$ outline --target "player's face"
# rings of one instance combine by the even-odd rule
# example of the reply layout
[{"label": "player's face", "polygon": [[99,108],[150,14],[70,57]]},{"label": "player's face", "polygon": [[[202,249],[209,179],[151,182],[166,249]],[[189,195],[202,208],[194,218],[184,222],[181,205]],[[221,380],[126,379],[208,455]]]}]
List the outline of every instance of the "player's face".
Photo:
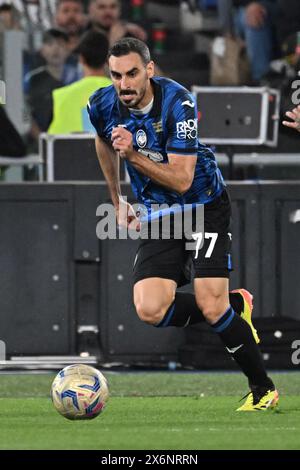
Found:
[{"label": "player's face", "polygon": [[85,23],[85,17],[83,11],[83,7],[78,3],[71,0],[59,4],[56,14],[56,24],[65,31],[69,34],[76,34],[80,33]]},{"label": "player's face", "polygon": [[151,101],[153,94],[150,79],[154,74],[154,64],[151,60],[146,66],[138,53],[131,52],[127,55],[119,57],[111,56],[109,59],[109,68],[114,86],[122,103],[127,107],[140,109],[146,106]]},{"label": "player's face", "polygon": [[89,12],[90,20],[98,24],[103,28],[108,29],[115,23],[119,20],[121,12],[120,9],[120,5],[119,0],[95,0],[90,3]]}]

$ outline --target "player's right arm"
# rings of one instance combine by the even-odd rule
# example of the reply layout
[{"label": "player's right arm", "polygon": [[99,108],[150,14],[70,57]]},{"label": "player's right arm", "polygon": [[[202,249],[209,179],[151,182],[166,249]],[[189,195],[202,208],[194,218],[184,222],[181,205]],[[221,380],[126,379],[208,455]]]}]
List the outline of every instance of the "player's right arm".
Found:
[{"label": "player's right arm", "polygon": [[119,175],[119,157],[113,149],[110,144],[106,142],[98,136],[95,137],[96,151],[100,166],[107,183],[111,198],[115,208],[117,220],[119,226],[128,227],[132,229],[139,230],[139,222],[132,207],[128,202],[124,200],[121,194],[121,191]]},{"label": "player's right arm", "polygon": [[134,211],[131,205],[125,201],[121,194],[119,174],[119,156],[112,147],[105,130],[106,124],[104,116],[109,115],[109,109],[104,108],[110,105],[109,92],[111,87],[98,90],[90,99],[87,106],[87,110],[91,121],[97,133],[95,140],[96,151],[100,166],[107,183],[111,198],[115,208],[117,220],[120,226],[128,227],[134,229],[139,230],[139,224]]},{"label": "player's right arm", "polygon": [[118,208],[119,203],[121,196],[121,192],[119,176],[119,161],[118,157],[112,147],[97,135],[95,139],[96,151],[98,160],[104,176],[106,180],[112,201],[115,207]]}]

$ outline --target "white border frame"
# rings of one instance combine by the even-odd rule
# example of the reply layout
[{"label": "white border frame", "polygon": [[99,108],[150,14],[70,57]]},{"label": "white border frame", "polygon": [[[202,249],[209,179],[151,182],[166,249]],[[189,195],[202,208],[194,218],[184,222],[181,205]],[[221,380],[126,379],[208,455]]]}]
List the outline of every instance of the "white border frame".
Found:
[{"label": "white border frame", "polygon": [[[266,87],[249,87],[245,86],[241,87],[221,87],[199,86],[194,85],[190,88],[197,101],[197,95],[199,92],[210,93],[234,93],[261,94],[262,98],[262,106],[260,120],[259,136],[254,139],[250,139],[236,138],[232,139],[224,138],[207,138],[199,136],[201,142],[209,144],[225,144],[232,145],[230,144],[251,145],[260,145],[265,144],[271,146],[277,146],[278,126],[279,103],[280,91]],[[274,131],[274,137],[273,141],[267,140],[268,116],[268,97],[270,92],[275,95],[278,101],[276,104],[276,119]]]},{"label": "white border frame", "polygon": [[[61,134],[55,134],[41,133],[39,137],[39,154],[41,158],[45,162],[46,174],[44,180],[48,182],[55,182],[54,167],[54,141],[59,140],[75,139],[82,140],[91,139],[89,140],[94,140],[96,135],[91,133],[83,133]],[[128,183],[130,180],[126,167],[123,169],[125,170],[124,179],[120,180],[120,183]],[[43,157],[43,141],[47,142],[46,143],[46,153]]]}]

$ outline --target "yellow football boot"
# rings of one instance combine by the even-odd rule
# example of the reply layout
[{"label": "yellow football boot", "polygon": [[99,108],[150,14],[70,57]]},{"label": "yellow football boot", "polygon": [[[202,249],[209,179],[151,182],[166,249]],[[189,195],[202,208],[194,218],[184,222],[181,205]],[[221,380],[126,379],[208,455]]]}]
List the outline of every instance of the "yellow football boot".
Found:
[{"label": "yellow football boot", "polygon": [[235,411],[264,411],[273,409],[277,406],[279,399],[279,395],[277,390],[267,390],[263,395],[259,395],[258,392],[252,391],[247,395],[246,394],[247,398],[244,404]]}]

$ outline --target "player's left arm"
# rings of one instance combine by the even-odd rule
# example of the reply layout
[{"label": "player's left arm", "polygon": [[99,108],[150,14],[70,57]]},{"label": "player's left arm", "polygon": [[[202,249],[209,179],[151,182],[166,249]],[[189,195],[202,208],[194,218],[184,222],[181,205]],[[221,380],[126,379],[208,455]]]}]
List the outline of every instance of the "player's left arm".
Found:
[{"label": "player's left arm", "polygon": [[114,149],[119,152],[120,158],[125,158],[141,173],[149,177],[155,182],[167,188],[183,194],[189,189],[193,181],[195,168],[197,159],[197,155],[190,155],[168,154],[169,164],[156,163],[140,153],[133,148],[133,135],[125,128],[118,127],[113,129],[112,134],[112,144]]},{"label": "player's left arm", "polygon": [[133,145],[133,136],[127,129],[120,127],[114,129],[112,133],[113,148],[119,151],[120,157],[125,158],[141,173],[149,177],[158,184],[182,194],[188,191],[192,184],[194,177],[195,169],[197,161],[197,151],[198,147],[197,138],[197,120],[195,116],[197,115],[196,106],[190,94],[184,94],[183,96],[179,96],[172,108],[172,112],[168,124],[168,140],[167,145],[168,159],[169,163],[167,164],[153,162],[149,158],[134,150]]}]

